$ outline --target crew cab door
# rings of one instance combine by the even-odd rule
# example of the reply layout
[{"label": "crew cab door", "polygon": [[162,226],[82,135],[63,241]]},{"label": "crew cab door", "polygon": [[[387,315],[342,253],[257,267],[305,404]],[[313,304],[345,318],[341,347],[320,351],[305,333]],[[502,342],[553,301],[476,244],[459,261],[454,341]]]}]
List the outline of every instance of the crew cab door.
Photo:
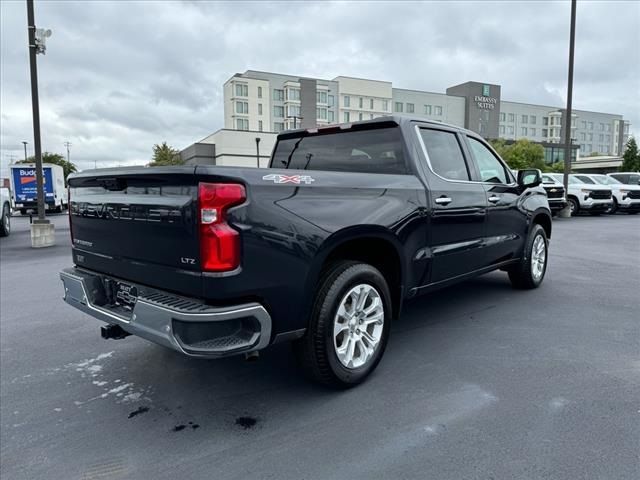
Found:
[{"label": "crew cab door", "polygon": [[420,127],[416,128],[423,155],[422,167],[428,184],[427,193],[430,205],[430,213],[427,218],[431,264],[429,283],[433,284],[457,277],[481,268],[484,262],[483,251],[483,241],[487,208],[486,194],[482,184],[472,181],[471,166],[463,147],[464,140],[457,131],[437,126]]},{"label": "crew cab door", "polygon": [[485,239],[485,260],[486,266],[495,265],[518,256],[523,244],[527,231],[528,220],[526,214],[518,208],[518,201],[520,197],[520,190],[515,179],[508,168],[482,139],[465,135],[469,151],[474,162],[476,180],[482,183],[486,195],[488,206]]}]

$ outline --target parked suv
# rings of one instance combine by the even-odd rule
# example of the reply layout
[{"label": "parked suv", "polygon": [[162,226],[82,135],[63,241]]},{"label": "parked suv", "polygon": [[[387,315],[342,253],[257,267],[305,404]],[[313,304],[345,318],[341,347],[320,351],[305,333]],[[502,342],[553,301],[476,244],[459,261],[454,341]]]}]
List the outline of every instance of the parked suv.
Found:
[{"label": "parked suv", "polygon": [[609,176],[619,181],[624,184],[629,185],[640,185],[640,172],[615,172],[617,173],[612,173],[606,174]]},{"label": "parked suv", "polygon": [[506,271],[514,288],[536,289],[545,277],[552,224],[547,197],[540,186],[540,170],[522,170],[516,179],[490,145],[479,135],[461,128],[417,118],[390,116],[368,121],[279,134],[268,169],[201,165],[84,171],[70,176],[70,228],[74,266],[61,271],[66,303],[108,324],[102,329],[104,338],[121,338],[131,333],[194,357],[210,358],[257,351],[277,342],[292,341],[302,369],[316,381],[344,388],[358,383],[373,371],[383,355],[393,319],[398,318],[404,300],[495,270]]},{"label": "parked suv", "polygon": [[547,174],[542,174],[542,186],[547,194],[549,205],[553,215],[557,214],[561,210],[567,206],[567,201],[565,193],[565,189],[562,183],[558,181],[553,177]]},{"label": "parked suv", "polygon": [[576,174],[576,177],[588,184],[595,184],[604,185],[612,189],[612,198],[613,202],[608,213],[613,214],[619,209],[630,214],[636,214],[640,209],[640,185],[626,185],[620,182],[613,177],[602,174]]},{"label": "parked suv", "polygon": [[[612,203],[612,190],[604,185],[588,184],[581,180],[574,174],[570,174],[568,180],[568,187],[567,198],[571,211],[573,217],[582,211],[586,211],[593,215],[598,215],[606,212],[610,210]],[[559,182],[563,181],[563,174],[545,174],[551,176]]]}]

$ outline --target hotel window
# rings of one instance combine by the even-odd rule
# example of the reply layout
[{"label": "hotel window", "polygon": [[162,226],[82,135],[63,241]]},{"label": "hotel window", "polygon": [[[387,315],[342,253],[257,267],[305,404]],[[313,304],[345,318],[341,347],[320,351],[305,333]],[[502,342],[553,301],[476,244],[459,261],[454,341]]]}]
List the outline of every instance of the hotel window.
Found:
[{"label": "hotel window", "polygon": [[362,110],[363,106],[363,98],[361,97],[359,97],[359,108],[361,108]]},{"label": "hotel window", "polygon": [[604,131],[605,129],[605,125],[604,123],[600,123],[599,128],[600,126],[599,130],[601,131]]},{"label": "hotel window", "polygon": [[548,136],[548,129],[542,129],[542,137],[545,138]]},{"label": "hotel window", "polygon": [[287,115],[291,117],[299,117],[300,115],[300,106],[296,105],[288,105],[287,111]]},{"label": "hotel window", "polygon": [[260,121],[258,121],[258,128],[261,133],[263,130],[263,123],[260,119]]},{"label": "hotel window", "polygon": [[360,113],[358,115],[358,120],[361,121],[363,120],[363,115],[364,114]]},{"label": "hotel window", "polygon": [[402,111],[403,113],[403,103],[401,102],[395,102],[395,112],[401,113]]},{"label": "hotel window", "polygon": [[350,122],[350,112],[344,112],[344,122],[346,123]]},{"label": "hotel window", "polygon": [[526,136],[528,135],[528,131],[527,127],[521,127],[521,135]]},{"label": "hotel window", "polygon": [[328,95],[327,100],[328,98],[328,105],[331,106],[335,106],[335,97],[332,95]]},{"label": "hotel window", "polygon": [[514,133],[514,128],[513,126],[509,126],[508,129],[508,133],[509,135],[513,135]]},{"label": "hotel window", "polygon": [[592,144],[587,144],[586,147],[586,153],[592,153]]},{"label": "hotel window", "polygon": [[604,134],[599,134],[599,141],[602,142],[604,141]]},{"label": "hotel window", "polygon": [[606,125],[606,130],[607,132],[611,132],[611,125],[609,124]]},{"label": "hotel window", "polygon": [[543,117],[543,125],[546,126],[548,125],[548,117]]},{"label": "hotel window", "polygon": [[370,99],[370,109],[373,110],[374,108],[374,99],[372,99],[374,98]]},{"label": "hotel window", "polygon": [[343,98],[344,107],[350,107],[350,97],[345,95]]},{"label": "hotel window", "polygon": [[586,141],[586,135],[583,131],[581,134],[580,132],[580,140],[584,141],[585,139]]},{"label": "hotel window", "polygon": [[501,112],[500,115],[500,120],[501,122],[505,122],[506,120],[506,114],[503,112]]},{"label": "hotel window", "polygon": [[246,84],[236,84],[235,87],[236,92],[236,96],[240,96],[247,97],[248,95],[248,85]]},{"label": "hotel window", "polygon": [[415,111],[415,107],[413,103],[407,103],[407,113],[414,113]]},{"label": "hotel window", "polygon": [[318,111],[318,116],[317,114],[318,119],[325,120],[327,119],[327,109],[325,108],[319,108]]},{"label": "hotel window", "polygon": [[274,89],[273,92],[273,100],[276,101],[283,101],[284,99],[284,90],[278,89]]},{"label": "hotel window", "polygon": [[328,120],[331,124],[332,123],[335,121],[335,115],[334,111],[329,110],[328,113]]},{"label": "hotel window", "polygon": [[317,91],[317,103],[324,104],[328,103],[327,102],[327,92],[325,91]]},{"label": "hotel window", "polygon": [[572,118],[572,120],[571,124],[572,128],[576,128],[576,118]]},{"label": "hotel window", "polygon": [[443,112],[443,110],[441,106],[435,106],[435,115],[437,116],[441,116]]},{"label": "hotel window", "polygon": [[593,134],[591,133],[588,134],[588,139],[589,141],[593,141]]},{"label": "hotel window", "polygon": [[387,110],[388,112],[388,100],[383,100],[382,103],[382,110],[386,112]]},{"label": "hotel window", "polygon": [[262,88],[260,85],[257,90],[258,94],[258,98],[262,98]]},{"label": "hotel window", "polygon": [[581,127],[582,129],[586,129],[587,127],[587,122],[585,121],[581,121]]},{"label": "hotel window", "polygon": [[248,114],[248,102],[236,102],[236,113],[243,114]]},{"label": "hotel window", "polygon": [[593,130],[593,122],[588,122],[588,128],[589,130]]},{"label": "hotel window", "polygon": [[536,128],[531,127],[529,130],[530,136],[535,137],[537,132],[536,133]]},{"label": "hotel window", "polygon": [[430,105],[424,105],[424,111],[425,115],[431,115],[432,113],[432,106]]},{"label": "hotel window", "polygon": [[262,104],[258,104],[258,115],[263,115],[263,108]]},{"label": "hotel window", "polygon": [[275,122],[274,125],[274,130],[277,134],[278,133],[284,130],[284,123],[280,122]]},{"label": "hotel window", "polygon": [[535,125],[537,122],[537,117],[533,115],[531,115],[530,118],[530,124]]},{"label": "hotel window", "polygon": [[284,107],[282,106],[274,106],[274,117],[276,117],[280,118],[284,117]]},{"label": "hotel window", "polygon": [[521,115],[521,123],[526,124],[528,123],[528,115]]},{"label": "hotel window", "polygon": [[505,126],[503,125],[502,124],[499,128],[500,134],[505,134]]},{"label": "hotel window", "polygon": [[237,117],[236,122],[237,130],[249,130],[249,123],[248,119],[238,118]]},{"label": "hotel window", "polygon": [[605,139],[607,143],[610,143],[611,141],[611,135],[606,135]]},{"label": "hotel window", "polygon": [[299,101],[300,99],[300,89],[294,88],[289,88],[291,87],[287,88],[286,89],[287,100]]},{"label": "hotel window", "polygon": [[514,122],[515,118],[515,115],[513,113],[509,113],[508,116],[508,120],[510,123]]}]

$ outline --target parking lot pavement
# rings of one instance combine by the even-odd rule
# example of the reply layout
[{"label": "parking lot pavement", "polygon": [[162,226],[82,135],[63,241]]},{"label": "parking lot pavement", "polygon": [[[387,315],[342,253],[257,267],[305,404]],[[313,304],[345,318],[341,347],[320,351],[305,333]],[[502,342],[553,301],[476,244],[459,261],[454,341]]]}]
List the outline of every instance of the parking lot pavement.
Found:
[{"label": "parking lot pavement", "polygon": [[248,363],[239,358],[210,361],[189,359],[138,338],[105,341],[100,338],[98,322],[63,304],[58,270],[70,264],[67,219],[55,216],[58,246],[41,250],[29,249],[28,220],[14,217],[12,236],[1,239],[0,378],[1,471],[6,479],[140,478],[282,479],[375,478],[491,479],[586,478],[627,479],[640,478],[638,451],[640,444],[640,218],[620,215],[611,217],[561,219],[554,222],[549,271],[542,287],[534,291],[514,291],[503,273],[491,274],[409,303],[395,326],[384,358],[375,374],[362,386],[345,392],[328,391],[307,383],[297,372],[288,345],[266,350],[258,362]]}]

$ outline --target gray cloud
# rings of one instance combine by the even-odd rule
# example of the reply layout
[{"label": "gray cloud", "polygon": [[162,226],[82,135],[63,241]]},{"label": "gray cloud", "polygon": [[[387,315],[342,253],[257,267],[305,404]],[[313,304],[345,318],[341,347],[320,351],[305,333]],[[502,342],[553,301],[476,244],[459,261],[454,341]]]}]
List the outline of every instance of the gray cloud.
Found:
[{"label": "gray cloud", "polygon": [[[192,1],[86,2],[36,1],[36,24],[53,30],[46,55],[39,57],[43,149],[63,153],[63,141],[72,141],[72,160],[82,168],[148,162],[152,145],[165,140],[179,149],[223,126],[222,83],[234,73],[254,69],[328,78],[343,75],[389,80],[398,87],[442,92],[449,86],[472,79],[502,84],[504,99],[561,106],[564,102],[568,48],[569,2],[561,2],[287,2],[208,2]],[[635,2],[578,2],[574,104],[576,108],[624,114],[636,133],[640,127],[640,69],[637,50],[640,45],[640,4]],[[0,2],[1,109],[0,160],[5,167],[11,155],[22,159],[22,139],[32,144],[25,2]]]}]

